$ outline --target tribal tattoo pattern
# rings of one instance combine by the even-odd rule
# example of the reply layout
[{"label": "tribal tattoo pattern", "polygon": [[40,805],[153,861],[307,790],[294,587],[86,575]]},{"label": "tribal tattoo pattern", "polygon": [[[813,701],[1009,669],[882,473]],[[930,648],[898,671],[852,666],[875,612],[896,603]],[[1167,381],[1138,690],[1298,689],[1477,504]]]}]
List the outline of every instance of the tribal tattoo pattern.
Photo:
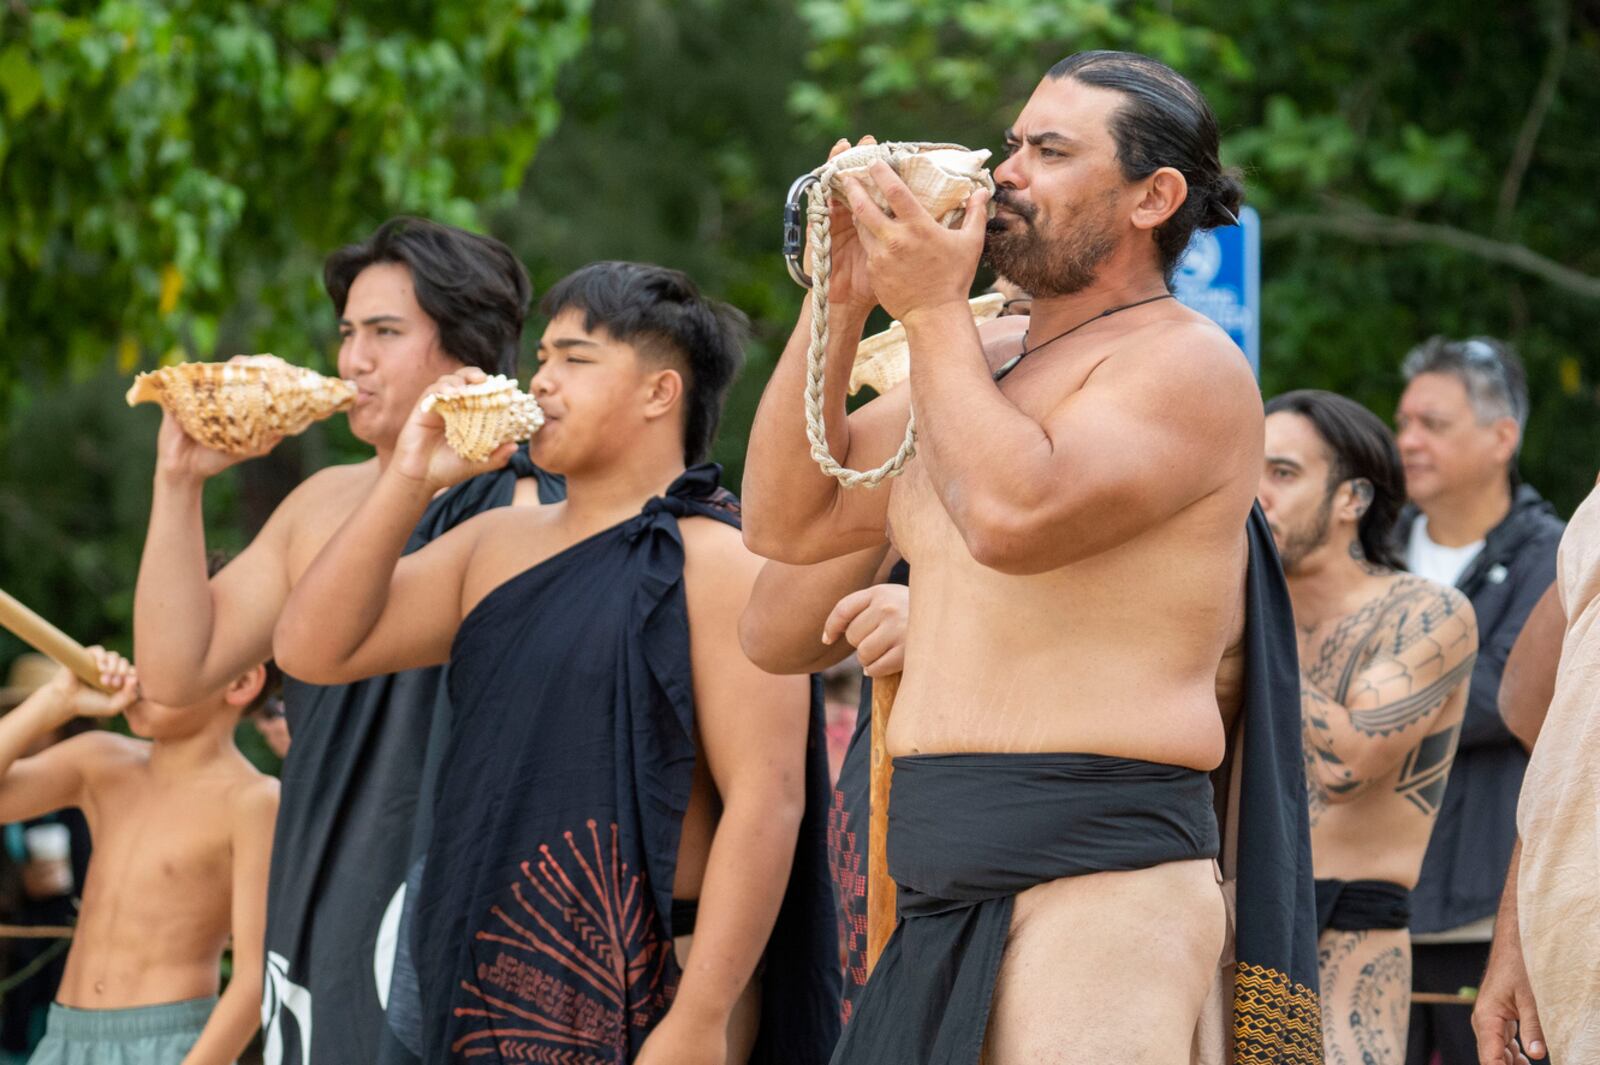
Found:
[{"label": "tribal tattoo pattern", "polygon": [[[1326,1065],[1402,1065],[1405,1058],[1410,1001],[1411,965],[1409,952],[1399,945],[1388,946],[1370,940],[1371,932],[1326,932],[1318,946]],[[1397,933],[1377,933],[1392,940]]]},{"label": "tribal tattoo pattern", "polygon": [[[1372,768],[1371,750],[1393,746],[1385,741],[1432,719],[1471,674],[1476,652],[1476,624],[1464,597],[1457,592],[1406,574],[1393,580],[1385,593],[1339,621],[1324,636],[1302,629],[1302,691],[1306,768],[1313,826],[1326,806],[1370,785],[1380,772]],[[1406,751],[1397,751],[1380,769],[1385,774],[1403,757],[1395,790],[1427,815],[1436,812],[1454,752],[1457,727],[1431,732]]]}]

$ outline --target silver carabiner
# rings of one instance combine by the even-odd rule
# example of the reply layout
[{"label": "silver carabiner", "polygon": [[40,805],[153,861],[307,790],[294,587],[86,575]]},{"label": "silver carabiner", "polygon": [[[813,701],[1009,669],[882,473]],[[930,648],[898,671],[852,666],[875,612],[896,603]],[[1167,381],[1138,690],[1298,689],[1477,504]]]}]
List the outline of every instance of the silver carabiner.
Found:
[{"label": "silver carabiner", "polygon": [[816,175],[808,173],[795,180],[788,191],[783,214],[783,232],[782,253],[790,276],[801,287],[809,289],[813,284],[812,278],[805,273],[802,266],[806,239],[806,210],[803,204],[803,198],[807,189],[820,180]]}]

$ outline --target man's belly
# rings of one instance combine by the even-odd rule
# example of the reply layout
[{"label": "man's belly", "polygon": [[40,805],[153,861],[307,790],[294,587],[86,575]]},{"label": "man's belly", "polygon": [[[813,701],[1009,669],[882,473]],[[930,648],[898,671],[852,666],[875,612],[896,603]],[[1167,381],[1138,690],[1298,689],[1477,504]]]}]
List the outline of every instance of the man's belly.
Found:
[{"label": "man's belly", "polygon": [[886,737],[890,754],[977,752],[1091,753],[1150,761],[1210,771],[1222,761],[1225,739],[1213,676],[1175,677],[1141,656],[1119,655],[1109,659],[1096,651],[1040,655],[1015,655],[993,648],[988,654],[914,653],[915,637],[909,641],[907,666]]},{"label": "man's belly", "polygon": [[1410,889],[1415,887],[1431,832],[1431,819],[1427,819],[1403,799],[1393,794],[1392,780],[1372,785],[1382,793],[1320,810],[1312,828],[1313,872],[1318,879],[1359,880],[1382,880]]}]

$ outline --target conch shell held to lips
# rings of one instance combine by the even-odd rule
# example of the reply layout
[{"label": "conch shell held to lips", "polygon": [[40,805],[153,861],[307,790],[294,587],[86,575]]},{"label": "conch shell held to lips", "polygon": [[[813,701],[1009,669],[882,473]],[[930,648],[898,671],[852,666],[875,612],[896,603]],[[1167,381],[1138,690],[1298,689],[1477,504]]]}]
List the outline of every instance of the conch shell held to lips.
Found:
[{"label": "conch shell held to lips", "polygon": [[[992,177],[984,166],[991,154],[989,150],[969,150],[959,145],[946,144],[887,143],[855,146],[833,158],[828,164],[838,176],[834,186],[835,199],[844,202],[844,177],[858,178],[876,204],[888,213],[892,211],[868,173],[869,166],[880,160],[887,162],[932,216],[946,226],[959,224],[968,197],[979,188],[985,188],[992,194],[995,188]],[[994,209],[992,203],[987,207],[991,217]]]},{"label": "conch shell held to lips", "polygon": [[[907,378],[910,371],[910,356],[905,327],[897,320],[886,330],[864,339],[858,345],[849,383],[849,394],[854,395],[864,386],[872,388],[877,394],[882,395]],[[984,322],[999,316],[1005,301],[1004,294],[989,293],[969,300],[969,306],[975,322]]]},{"label": "conch shell held to lips", "polygon": [[358,394],[354,384],[292,365],[273,355],[253,355],[221,363],[182,363],[138,375],[126,396],[129,406],[155,401],[172,413],[187,435],[204,446],[233,456],[258,453],[277,437],[300,434],[314,422],[351,407]]},{"label": "conch shell held to lips", "polygon": [[457,455],[470,462],[481,462],[503,444],[529,439],[544,423],[544,413],[533,396],[519,389],[516,381],[501,375],[494,375],[482,382],[443,393],[430,394],[422,400],[422,409],[436,411],[444,419],[447,442]]}]

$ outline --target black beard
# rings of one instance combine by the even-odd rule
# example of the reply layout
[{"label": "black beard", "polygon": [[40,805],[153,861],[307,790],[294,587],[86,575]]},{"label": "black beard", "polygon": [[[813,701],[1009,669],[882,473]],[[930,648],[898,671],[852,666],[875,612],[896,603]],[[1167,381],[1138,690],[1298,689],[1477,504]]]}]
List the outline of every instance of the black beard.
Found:
[{"label": "black beard", "polygon": [[1280,560],[1285,574],[1292,574],[1308,555],[1325,544],[1329,538],[1333,497],[1331,492],[1318,511],[1307,530],[1292,532],[1286,529],[1284,535],[1284,542],[1280,549]]},{"label": "black beard", "polygon": [[986,237],[984,260],[992,269],[1034,297],[1066,296],[1084,290],[1097,280],[1099,266],[1115,247],[1115,241],[1091,219],[1081,219],[1062,237],[1050,239],[1035,226],[1037,208],[1011,199],[1003,188],[995,195],[996,204],[1012,211],[1016,221],[1005,223],[990,222]]}]

